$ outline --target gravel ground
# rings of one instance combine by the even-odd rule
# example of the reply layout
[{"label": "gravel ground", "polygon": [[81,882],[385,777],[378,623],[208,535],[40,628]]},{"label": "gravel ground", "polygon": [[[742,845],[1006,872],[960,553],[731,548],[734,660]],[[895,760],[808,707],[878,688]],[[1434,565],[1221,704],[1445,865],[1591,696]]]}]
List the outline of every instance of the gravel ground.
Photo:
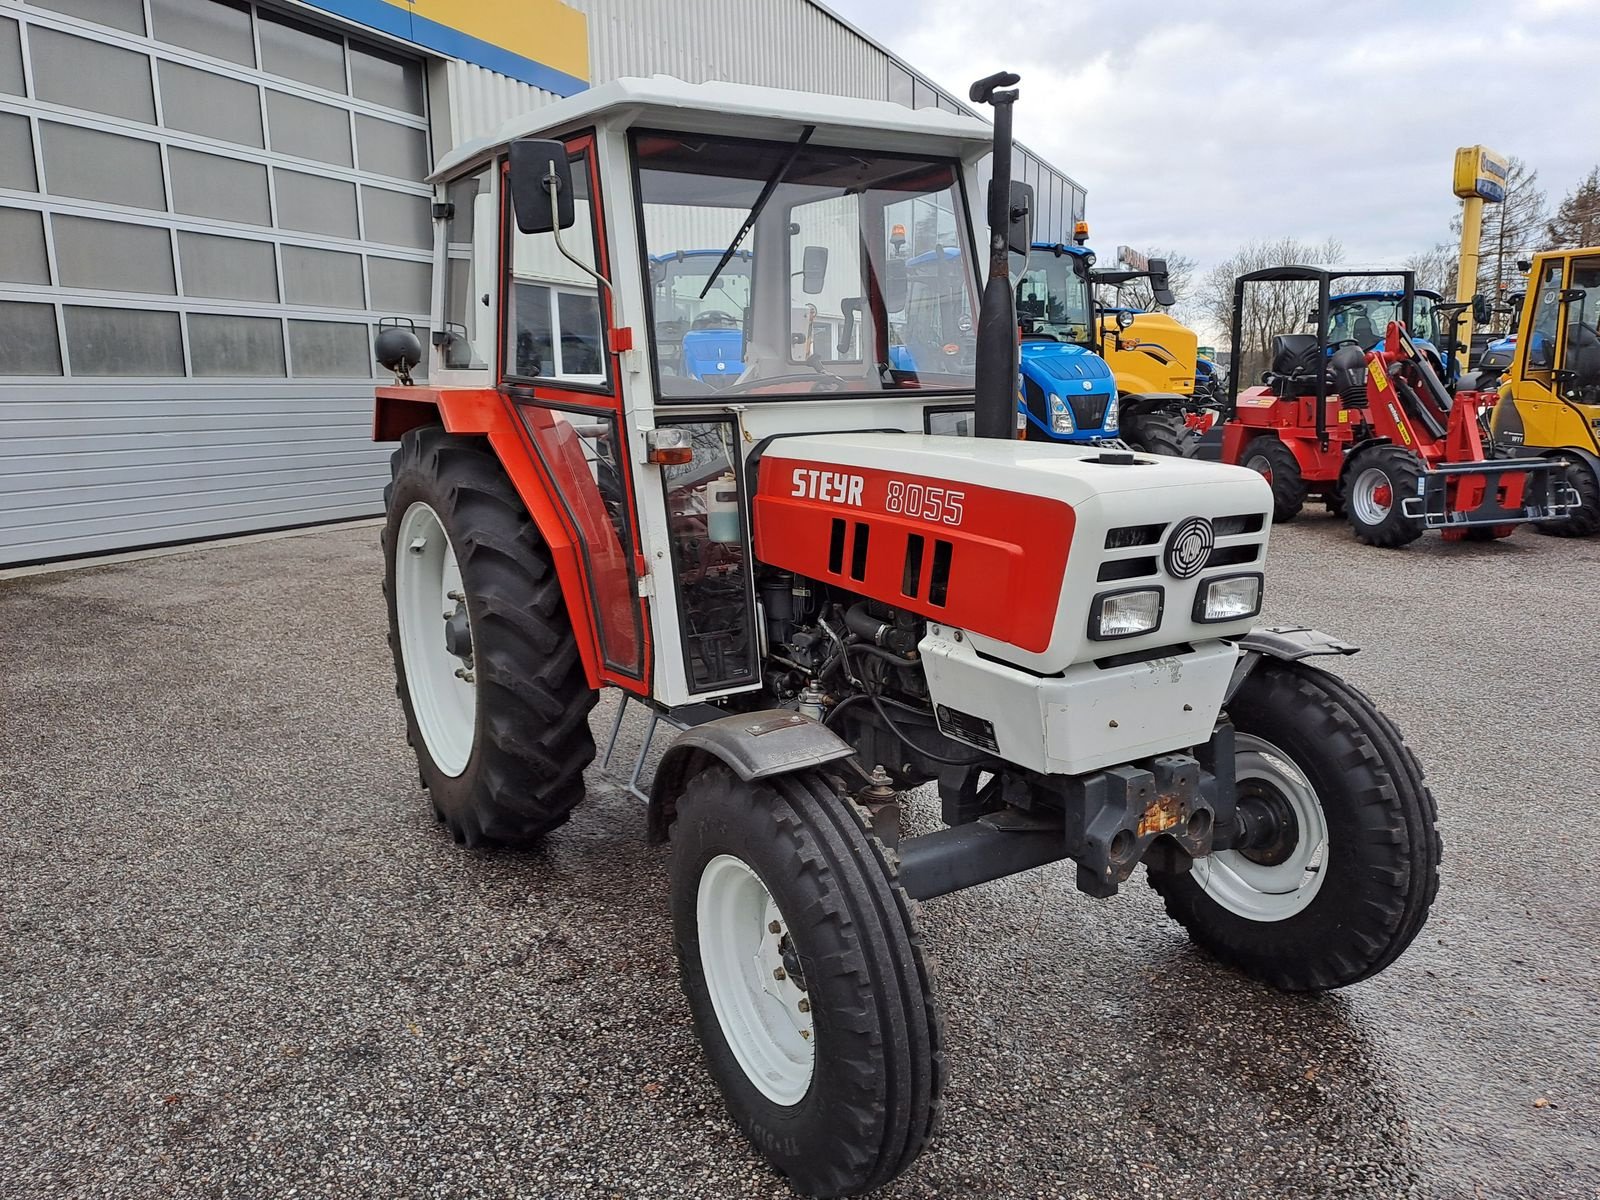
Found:
[{"label": "gravel ground", "polygon": [[[640,806],[596,767],[588,804],[537,853],[464,853],[435,826],[405,746],[384,637],[374,530],[362,527],[0,582],[0,620],[8,632],[0,690],[0,1196],[339,1196],[736,1197],[788,1195],[727,1121],[700,1062],[671,961],[663,851],[643,844]],[[1332,521],[1314,515],[1275,534],[1269,619],[1313,623],[1368,647],[1342,667],[1400,722],[1431,774],[1446,836],[1445,881],[1431,922],[1411,951],[1381,978],[1325,998],[1286,998],[1241,980],[1193,951],[1138,880],[1107,903],[1076,895],[1067,867],[1050,868],[927,905],[952,1049],[945,1133],[885,1196],[1254,1197],[1349,1196],[1600,1197],[1600,901],[1590,833],[1600,777],[1594,638],[1600,626],[1600,541],[1560,542],[1527,532],[1492,546],[1423,542],[1400,554],[1360,548]]]}]

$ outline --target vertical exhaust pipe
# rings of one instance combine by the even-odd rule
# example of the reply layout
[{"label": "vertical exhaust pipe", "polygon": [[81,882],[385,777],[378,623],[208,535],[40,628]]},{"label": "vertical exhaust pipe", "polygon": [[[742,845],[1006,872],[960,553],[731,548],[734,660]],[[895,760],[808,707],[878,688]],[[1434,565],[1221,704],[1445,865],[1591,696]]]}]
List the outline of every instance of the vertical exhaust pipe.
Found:
[{"label": "vertical exhaust pipe", "polygon": [[993,173],[986,202],[990,238],[989,269],[981,300],[976,346],[975,387],[975,436],[1010,439],[1016,438],[1016,394],[1018,374],[1017,323],[1009,270],[1010,234],[1014,217],[1011,180],[1012,140],[1012,106],[1020,94],[1014,87],[1021,78],[1012,72],[999,72],[973,83],[968,94],[973,103],[994,106]]}]

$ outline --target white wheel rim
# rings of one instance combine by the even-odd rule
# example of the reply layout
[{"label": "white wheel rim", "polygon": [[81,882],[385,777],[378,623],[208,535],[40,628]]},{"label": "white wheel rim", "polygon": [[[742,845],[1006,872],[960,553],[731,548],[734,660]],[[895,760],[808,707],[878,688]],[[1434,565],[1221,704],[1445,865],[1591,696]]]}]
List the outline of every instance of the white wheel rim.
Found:
[{"label": "white wheel rim", "polygon": [[1254,779],[1270,785],[1286,802],[1298,825],[1298,839],[1285,861],[1272,865],[1257,863],[1238,850],[1222,850],[1195,861],[1192,868],[1195,879],[1204,892],[1225,909],[1250,921],[1273,922],[1288,919],[1305,910],[1318,894],[1326,876],[1329,837],[1326,819],[1315,789],[1284,752],[1263,739],[1239,732],[1236,736],[1236,779],[1241,784]]},{"label": "white wheel rim", "polygon": [[[1348,506],[1365,525],[1379,525],[1392,511],[1394,500],[1394,489],[1388,474],[1379,467],[1369,467],[1361,472],[1352,486]],[[1388,488],[1390,499],[1388,503],[1381,502],[1378,497],[1378,490]]]},{"label": "white wheel rim", "polygon": [[452,545],[434,509],[420,500],[407,509],[400,523],[395,551],[395,594],[404,676],[416,722],[434,765],[451,778],[463,773],[472,754],[476,720],[476,691],[471,659],[452,654],[446,639],[446,623],[456,612],[463,592],[461,572]]},{"label": "white wheel rim", "polygon": [[758,875],[740,859],[724,854],[711,859],[702,871],[697,892],[697,916],[701,963],[707,989],[724,1038],[748,1080],[773,1103],[787,1107],[799,1103],[809,1090],[815,1067],[815,1033],[809,997],[790,972],[796,961],[792,949],[786,966],[783,949],[789,929],[770,893]]}]

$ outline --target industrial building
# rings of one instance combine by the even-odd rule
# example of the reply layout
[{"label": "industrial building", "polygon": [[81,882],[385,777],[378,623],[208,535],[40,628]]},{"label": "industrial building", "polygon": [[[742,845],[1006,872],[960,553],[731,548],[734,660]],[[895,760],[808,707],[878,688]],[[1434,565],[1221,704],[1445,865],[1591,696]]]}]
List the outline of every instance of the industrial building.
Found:
[{"label": "industrial building", "polygon": [[[455,145],[488,132],[510,115],[618,76],[666,73],[694,82],[719,79],[970,111],[884,48],[812,0],[21,0],[0,1],[0,567],[377,514],[389,449],[370,442],[373,326],[385,315],[427,320],[434,249],[429,165]],[[1016,174],[1036,187],[1039,232],[1063,239],[1084,210],[1084,191],[1059,171],[1024,152]]]}]

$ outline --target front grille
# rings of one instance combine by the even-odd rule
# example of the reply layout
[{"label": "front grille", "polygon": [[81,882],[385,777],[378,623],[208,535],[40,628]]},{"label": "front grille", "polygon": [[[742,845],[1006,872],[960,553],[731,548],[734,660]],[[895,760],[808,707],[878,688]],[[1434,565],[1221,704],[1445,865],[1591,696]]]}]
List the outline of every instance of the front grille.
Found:
[{"label": "front grille", "polygon": [[1105,549],[1118,549],[1156,545],[1167,526],[1163,523],[1111,528],[1105,536]]},{"label": "front grille", "polygon": [[1076,426],[1080,430],[1100,427],[1103,422],[1110,397],[1105,394],[1081,394],[1067,396]]}]

